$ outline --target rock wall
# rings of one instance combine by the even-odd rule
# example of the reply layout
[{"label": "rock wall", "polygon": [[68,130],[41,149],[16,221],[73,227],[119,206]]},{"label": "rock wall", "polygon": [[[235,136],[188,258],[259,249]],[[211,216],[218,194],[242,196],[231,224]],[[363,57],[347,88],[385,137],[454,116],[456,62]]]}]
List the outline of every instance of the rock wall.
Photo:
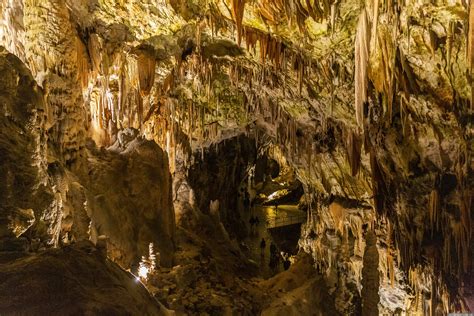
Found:
[{"label": "rock wall", "polygon": [[87,169],[84,164],[72,171],[67,168],[68,163],[56,158],[55,145],[48,142],[47,113],[42,89],[36,84],[29,71],[18,58],[2,49],[0,59],[3,76],[0,83],[2,103],[1,156],[1,169],[6,181],[1,181],[0,191],[2,199],[1,226],[2,248],[18,247],[35,251],[48,246],[55,247],[89,239],[95,242],[102,236],[108,239],[109,257],[127,268],[137,265],[143,255],[148,255],[149,244],[153,243],[157,251],[161,252],[161,265],[170,266],[173,260],[175,223],[171,192],[171,180],[167,156],[154,142],[135,137],[129,138],[121,137],[116,146],[109,149],[99,149],[92,142],[83,156],[88,158]]},{"label": "rock wall", "polygon": [[[52,202],[52,194],[50,184],[47,178],[46,145],[46,134],[44,128],[46,120],[46,112],[41,90],[36,84],[29,71],[17,57],[7,52],[4,48],[0,47],[0,67],[2,75],[0,79],[0,97],[2,105],[0,111],[0,172],[2,176],[0,183],[0,239],[9,239],[23,235],[34,223],[39,221]],[[2,248],[9,246],[1,242]],[[27,241],[23,240],[23,248]]]},{"label": "rock wall", "polygon": [[211,201],[219,201],[217,208],[214,212],[218,212],[220,220],[231,235],[241,237],[245,236],[246,224],[241,217],[241,213],[249,211],[243,209],[242,201],[243,197],[240,189],[249,169],[256,161],[256,151],[255,140],[249,138],[243,135],[241,135],[222,142],[205,150],[200,158],[199,154],[195,163],[191,166],[188,173],[189,185],[194,190],[197,204],[199,208],[203,213],[208,214],[211,212]]},{"label": "rock wall", "polygon": [[79,53],[83,45],[78,38],[76,31],[71,21],[70,13],[65,2],[56,0],[46,1],[29,0],[24,2],[23,20],[25,31],[25,59],[37,82],[43,87],[48,111],[48,139],[51,145],[57,152],[56,157],[70,164],[81,157],[81,152],[84,148],[86,135],[86,110],[82,96],[80,62]]},{"label": "rock wall", "polygon": [[167,156],[154,142],[136,138],[125,144],[121,148],[113,147],[108,150],[93,148],[89,153],[87,173],[81,176],[82,182],[85,188],[88,215],[91,219],[91,238],[94,242],[98,236],[105,235],[109,240],[108,245],[109,257],[125,267],[136,266],[141,256],[148,254],[149,243],[154,243],[155,249],[160,252],[162,266],[171,266],[174,252],[175,216],[172,203],[171,182]]},{"label": "rock wall", "polygon": [[82,169],[74,173],[57,164],[51,164],[49,168],[51,176],[61,186],[57,187],[55,208],[48,215],[56,214],[57,220],[55,221],[53,239],[56,245],[64,245],[86,239],[96,243],[101,238],[106,238],[108,257],[126,268],[132,267],[135,272],[141,258],[148,255],[149,244],[153,243],[156,251],[160,252],[161,264],[165,266],[171,266],[173,262],[175,225],[175,218],[171,193],[171,176],[169,172],[168,159],[156,143],[139,138],[132,138],[127,142],[108,149],[98,148],[91,142],[87,148],[87,169]]},{"label": "rock wall", "polygon": [[[330,293],[335,297],[336,311],[342,315],[350,314],[361,315],[361,294],[363,278],[362,274],[364,253],[366,242],[364,236],[364,228],[372,224],[375,215],[372,209],[366,205],[359,204],[355,201],[346,201],[342,200],[332,201],[321,198],[309,201],[310,213],[307,223],[303,225],[301,237],[299,244],[302,249],[313,257],[318,271],[323,274]],[[379,265],[377,260],[374,264]]]}]

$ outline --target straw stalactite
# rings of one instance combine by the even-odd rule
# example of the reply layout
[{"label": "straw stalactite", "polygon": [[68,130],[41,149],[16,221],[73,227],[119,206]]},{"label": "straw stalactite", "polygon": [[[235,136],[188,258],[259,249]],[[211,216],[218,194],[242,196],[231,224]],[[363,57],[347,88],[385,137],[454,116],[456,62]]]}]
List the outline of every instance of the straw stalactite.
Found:
[{"label": "straw stalactite", "polygon": [[432,233],[439,228],[439,212],[440,206],[439,195],[438,190],[434,189],[433,189],[430,195],[429,202],[430,225],[431,227]]},{"label": "straw stalactite", "polygon": [[364,103],[367,102],[367,95],[368,81],[367,70],[369,55],[370,32],[366,10],[364,8],[360,14],[357,29],[355,43],[355,76],[354,80],[355,88],[355,103],[356,119],[359,126],[362,127],[363,123],[363,111]]},{"label": "straw stalactite", "polygon": [[393,252],[392,233],[392,228],[389,220],[387,223],[387,261],[388,273],[391,287],[393,287],[395,283],[395,265]]}]

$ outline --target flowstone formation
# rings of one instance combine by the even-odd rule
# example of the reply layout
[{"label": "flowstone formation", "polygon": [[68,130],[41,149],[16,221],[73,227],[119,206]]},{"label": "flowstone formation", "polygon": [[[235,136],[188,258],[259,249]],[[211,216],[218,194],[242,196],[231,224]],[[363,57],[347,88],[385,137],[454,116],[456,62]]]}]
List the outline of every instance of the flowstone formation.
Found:
[{"label": "flowstone formation", "polygon": [[[0,182],[0,250],[38,252],[88,240],[105,249],[109,259],[136,273],[152,242],[159,255],[163,280],[180,280],[179,271],[205,271],[170,290],[155,289],[152,276],[148,288],[166,306],[185,313],[216,312],[278,313],[293,295],[304,297],[320,310],[321,297],[308,299],[316,284],[327,290],[332,306],[325,314],[443,314],[473,310],[473,144],[474,3],[464,1],[428,2],[419,0],[402,2],[379,1],[223,0],[0,0],[0,4],[1,84],[0,170],[6,179]],[[268,290],[275,284],[248,280],[255,272],[243,254],[242,240],[247,236],[245,192],[254,200],[252,182],[256,166],[263,155],[292,171],[305,192],[298,203],[308,216],[301,228],[299,250],[311,256],[311,269],[294,270],[315,273],[314,278],[286,287],[292,294],[271,302],[255,292]],[[202,291],[217,283],[211,276],[225,278],[226,272],[236,275],[239,293],[254,293],[231,308],[235,293],[223,290],[210,308],[200,305],[186,287],[196,281]],[[310,311],[296,298],[297,306],[293,313]],[[214,252],[208,249],[217,237],[223,240]],[[236,283],[226,280],[221,287],[232,287]],[[158,280],[155,286],[171,286]]]}]

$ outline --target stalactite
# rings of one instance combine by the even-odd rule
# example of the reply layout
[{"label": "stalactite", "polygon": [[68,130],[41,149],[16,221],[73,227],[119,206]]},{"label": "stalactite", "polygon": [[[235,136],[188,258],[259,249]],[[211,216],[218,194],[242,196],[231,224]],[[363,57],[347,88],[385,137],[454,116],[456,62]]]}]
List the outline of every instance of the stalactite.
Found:
[{"label": "stalactite", "polygon": [[387,221],[387,260],[388,272],[390,280],[390,283],[391,287],[394,287],[395,281],[395,277],[394,258],[392,254],[392,229],[391,225],[389,221]]},{"label": "stalactite", "polygon": [[245,0],[233,0],[231,1],[232,9],[232,16],[236,25],[237,33],[237,42],[239,46],[241,45],[242,31],[242,25],[245,7]]},{"label": "stalactite", "polygon": [[260,37],[259,41],[260,49],[260,60],[263,65],[266,61],[268,44],[269,39],[269,35],[264,36]]},{"label": "stalactite", "polygon": [[137,90],[139,89],[139,80],[138,71],[137,60],[135,59],[129,59],[126,66],[126,72],[128,81],[130,85],[129,86],[134,89]]},{"label": "stalactite", "polygon": [[93,33],[89,35],[88,46],[88,51],[90,58],[92,66],[92,70],[94,73],[96,75],[101,73],[102,53],[102,46],[98,35],[94,33]]},{"label": "stalactite", "polygon": [[298,87],[299,94],[301,95],[302,89],[305,73],[305,69],[304,60],[301,55],[297,55],[295,56],[294,67],[297,73]]},{"label": "stalactite", "polygon": [[409,101],[410,93],[415,95],[419,94],[419,87],[413,70],[411,66],[405,56],[402,50],[399,47],[397,50],[396,60],[397,66],[397,70],[402,72],[402,74],[398,75],[398,79],[402,83],[406,97]]},{"label": "stalactite", "polygon": [[405,138],[407,134],[406,128],[407,122],[407,116],[404,104],[404,98],[402,95],[399,99],[400,105],[400,120],[402,127],[402,134]]},{"label": "stalactite", "polygon": [[387,211],[384,208],[384,197],[386,184],[384,178],[382,171],[378,163],[377,158],[373,149],[370,152],[370,160],[372,179],[372,186],[375,208],[378,214],[383,214]]},{"label": "stalactite", "polygon": [[87,88],[89,79],[89,67],[87,51],[85,46],[78,36],[77,38],[76,36],[76,48],[77,58],[78,72],[79,80],[81,83],[82,89],[84,90]]},{"label": "stalactite", "polygon": [[141,94],[137,91],[136,95],[137,101],[137,117],[139,129],[143,128],[142,127],[143,119],[143,98]]},{"label": "stalactite", "polygon": [[104,112],[103,97],[101,93],[98,94],[97,103],[97,110],[98,124],[101,129],[104,129],[105,127],[104,122],[104,118],[103,114]]},{"label": "stalactite", "polygon": [[450,21],[447,29],[446,50],[446,65],[448,76],[449,77],[451,81],[453,81],[452,58],[452,53],[454,41],[455,31],[455,24],[457,24],[453,21]]},{"label": "stalactite", "polygon": [[377,29],[379,14],[379,0],[373,0],[373,7],[372,20],[371,39],[371,46],[374,47],[378,44],[376,42],[377,40]]},{"label": "stalactite", "polygon": [[341,236],[344,232],[344,225],[345,215],[344,208],[339,204],[335,202],[334,202],[329,205],[329,211],[333,219],[335,228],[341,233]]},{"label": "stalactite", "polygon": [[246,44],[246,49],[250,52],[256,53],[255,52],[256,44],[258,40],[258,36],[256,32],[254,32],[252,28],[245,28],[244,31],[245,40]]},{"label": "stalactite", "polygon": [[[470,75],[471,76],[472,76],[474,65],[474,5],[473,1],[469,1],[469,27],[468,31],[467,50],[467,57],[468,61],[467,62]],[[474,84],[471,83],[471,109],[474,109]]]},{"label": "stalactite", "polygon": [[267,23],[275,24],[276,23],[278,19],[277,18],[274,14],[270,3],[269,1],[262,1],[259,5],[258,9],[261,16],[263,20]]},{"label": "stalactite", "polygon": [[152,87],[154,83],[155,73],[156,59],[148,53],[143,51],[144,52],[140,52],[137,58],[137,67],[140,93],[142,97],[148,96]]},{"label": "stalactite", "polygon": [[301,33],[305,32],[305,20],[310,17],[315,21],[320,22],[325,19],[331,14],[334,2],[329,0],[325,0],[321,2],[309,0],[302,1],[300,0],[279,0],[275,1],[269,0],[263,0],[259,2],[258,12],[265,23],[276,25],[286,17],[289,27],[296,25]]},{"label": "stalactite", "polygon": [[165,79],[163,82],[162,89],[163,93],[165,94],[172,90],[174,86],[175,73],[174,68]]},{"label": "stalactite", "polygon": [[439,201],[439,194],[437,190],[438,189],[433,189],[430,195],[429,204],[430,223],[431,229],[431,233],[433,235],[434,230],[438,230],[439,220],[439,208],[440,210]]},{"label": "stalactite", "polygon": [[[396,46],[391,35],[387,34],[387,30],[382,31],[384,32],[379,32],[378,37],[378,42],[380,49],[381,55],[381,59],[382,71],[381,75],[383,79],[382,84],[383,84],[381,92],[384,94],[385,100],[387,107],[387,115],[390,123],[392,118],[392,109],[394,96],[395,84],[395,71],[394,73],[396,50]],[[409,94],[405,95],[408,100]]]},{"label": "stalactite", "polygon": [[369,54],[369,45],[370,35],[368,25],[366,9],[363,9],[359,17],[359,20],[357,28],[355,44],[355,77],[354,81],[355,87],[355,103],[356,117],[358,125],[362,128],[363,122],[363,111],[364,103],[367,102],[367,94],[368,84],[367,69]]},{"label": "stalactite", "polygon": [[255,52],[255,48],[258,41],[259,47],[260,57],[260,61],[263,65],[267,61],[271,62],[277,71],[284,66],[285,61],[284,54],[286,50],[285,44],[280,40],[266,33],[254,28],[250,27],[245,27],[243,35],[245,36],[246,45],[248,50]]},{"label": "stalactite", "polygon": [[305,29],[305,20],[309,17],[309,13],[301,4],[299,0],[298,0],[294,2],[296,7],[296,23],[301,33],[304,33]]},{"label": "stalactite", "polygon": [[124,127],[120,126],[122,121],[123,121],[125,104],[126,96],[127,92],[126,83],[126,79],[124,73],[124,66],[123,64],[120,70],[118,86],[118,116],[117,120],[119,125],[119,129]]},{"label": "stalactite", "polygon": [[358,174],[360,167],[361,159],[362,139],[358,133],[353,131],[348,132],[346,147],[347,145],[347,150],[348,158],[351,169],[352,176],[356,176]]}]

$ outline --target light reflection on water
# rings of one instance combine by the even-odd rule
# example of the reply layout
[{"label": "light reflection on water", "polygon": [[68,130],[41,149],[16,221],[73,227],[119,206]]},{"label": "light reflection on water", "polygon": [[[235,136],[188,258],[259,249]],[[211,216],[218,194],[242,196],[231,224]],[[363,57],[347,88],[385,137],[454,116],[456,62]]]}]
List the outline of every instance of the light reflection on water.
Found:
[{"label": "light reflection on water", "polygon": [[[259,265],[260,274],[265,278],[268,278],[274,275],[277,271],[272,271],[269,267],[269,263],[270,255],[269,248],[272,241],[272,237],[267,228],[267,222],[271,228],[271,223],[277,219],[281,221],[291,216],[295,217],[306,213],[300,210],[297,205],[278,205],[278,213],[275,206],[268,206],[256,205],[248,215],[246,219],[248,221],[251,216],[258,216],[260,224],[251,229],[249,224],[249,229],[251,232],[246,239],[246,243],[250,250],[250,258]],[[261,255],[260,242],[263,237],[266,241],[266,245],[263,258]],[[282,266],[277,269],[281,270]]]},{"label": "light reflection on water", "polygon": [[275,206],[256,206],[255,208],[258,215],[262,214],[265,218],[264,217],[265,222],[269,223],[273,222],[277,218],[283,220],[296,215],[305,214],[305,212],[299,209],[297,205],[279,205],[277,211]]}]

